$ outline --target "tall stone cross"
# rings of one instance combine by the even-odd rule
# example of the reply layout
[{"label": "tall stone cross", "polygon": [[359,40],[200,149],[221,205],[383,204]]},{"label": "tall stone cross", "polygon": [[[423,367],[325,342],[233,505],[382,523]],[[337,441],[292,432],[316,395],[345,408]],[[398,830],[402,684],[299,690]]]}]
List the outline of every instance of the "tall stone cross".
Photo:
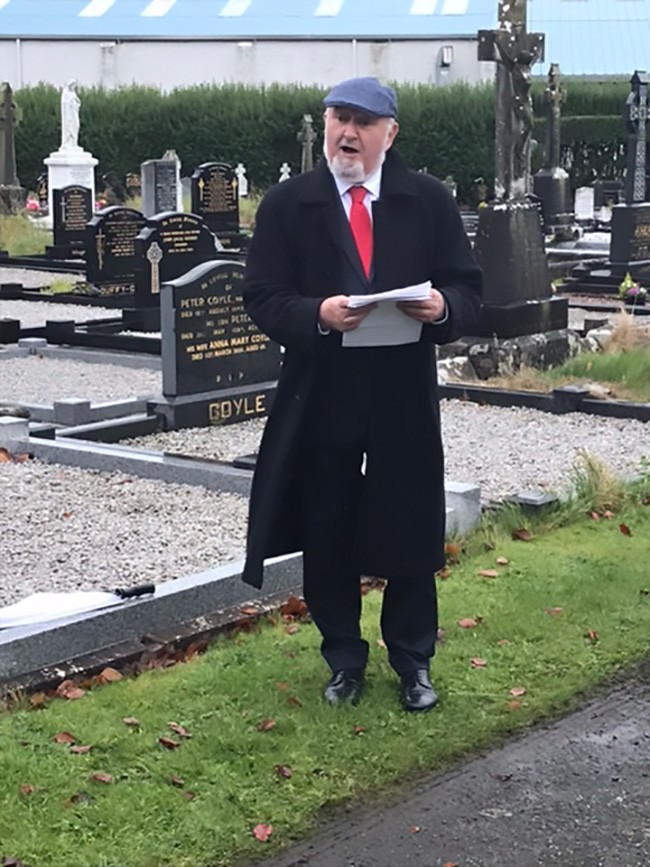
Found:
[{"label": "tall stone cross", "polygon": [[4,82],[2,86],[2,103],[0,107],[0,186],[20,187],[16,172],[15,143],[15,129],[21,119],[21,113],[20,109],[13,100],[13,94],[9,83]]},{"label": "tall stone cross", "polygon": [[498,0],[499,29],[492,31],[479,31],[478,60],[497,62],[496,84],[495,193],[497,201],[523,200],[530,190],[531,181],[530,162],[530,142],[533,123],[532,101],[530,95],[532,65],[544,59],[544,34],[526,32],[526,0]]},{"label": "tall stone cross", "polygon": [[553,169],[560,166],[561,152],[561,139],[560,132],[561,108],[566,98],[566,93],[561,84],[560,77],[560,68],[558,64],[552,63],[549,70],[547,87],[544,94],[544,100],[547,110],[544,161],[544,168]]},{"label": "tall stone cross", "polygon": [[316,139],[316,134],[313,129],[312,123],[313,123],[311,114],[304,114],[302,119],[301,128],[297,135],[297,140],[302,144],[301,155],[301,174],[312,169],[313,169],[313,146]]},{"label": "tall stone cross", "polygon": [[646,193],[646,126],[648,119],[648,83],[649,79],[645,71],[635,71],[631,81],[631,91],[626,101],[625,108],[625,119],[629,134],[627,154],[627,170],[625,186],[625,199],[628,204],[645,201]]}]

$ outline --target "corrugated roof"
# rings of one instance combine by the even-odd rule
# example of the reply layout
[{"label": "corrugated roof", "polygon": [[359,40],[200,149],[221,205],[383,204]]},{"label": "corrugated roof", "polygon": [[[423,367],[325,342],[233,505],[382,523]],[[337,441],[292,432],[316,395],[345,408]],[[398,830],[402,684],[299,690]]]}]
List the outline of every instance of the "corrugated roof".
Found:
[{"label": "corrugated roof", "polygon": [[[0,0],[0,37],[45,38],[85,37],[107,39],[146,38],[213,38],[236,39],[279,38],[429,38],[459,36],[474,37],[478,30],[496,26],[497,0]],[[529,29],[546,33],[546,63],[558,62],[564,75],[625,75],[650,64],[650,0],[529,0]]]}]

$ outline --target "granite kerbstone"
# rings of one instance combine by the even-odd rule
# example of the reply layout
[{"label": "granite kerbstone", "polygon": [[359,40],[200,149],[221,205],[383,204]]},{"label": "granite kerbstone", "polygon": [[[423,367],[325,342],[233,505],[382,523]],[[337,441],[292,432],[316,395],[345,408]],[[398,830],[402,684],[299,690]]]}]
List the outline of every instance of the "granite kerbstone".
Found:
[{"label": "granite kerbstone", "polygon": [[472,531],[479,524],[481,517],[481,507],[480,486],[468,483],[448,481],[445,484],[445,495],[447,507],[452,509],[452,515],[447,520],[447,535],[464,535]]}]

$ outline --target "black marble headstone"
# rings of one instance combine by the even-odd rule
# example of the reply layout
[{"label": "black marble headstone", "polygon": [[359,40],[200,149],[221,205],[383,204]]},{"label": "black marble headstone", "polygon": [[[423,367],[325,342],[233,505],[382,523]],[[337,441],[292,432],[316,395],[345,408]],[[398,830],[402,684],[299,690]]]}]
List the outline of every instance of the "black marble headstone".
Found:
[{"label": "black marble headstone", "polygon": [[162,285],[161,305],[163,400],[154,409],[163,414],[171,428],[213,424],[227,424],[263,415],[268,411],[280,368],[280,347],[259,330],[245,312],[242,299],[243,265],[235,261],[214,260],[200,265],[181,277]]},{"label": "black marble headstone", "polygon": [[218,235],[225,233],[237,233],[239,229],[239,214],[238,181],[233,169],[229,164],[218,162],[208,162],[200,165],[191,176],[191,204],[193,213],[201,216],[211,231]]},{"label": "black marble headstone", "polygon": [[612,210],[612,227],[610,251],[610,263],[615,274],[623,274],[630,269],[630,266],[650,263],[650,202],[630,205],[623,204],[615,205]]},{"label": "black marble headstone", "polygon": [[63,188],[53,190],[53,238],[55,246],[83,246],[86,236],[86,226],[93,216],[92,189],[78,185],[70,185]]},{"label": "black marble headstone", "polygon": [[141,167],[141,179],[142,211],[146,217],[150,217],[163,212],[176,211],[178,207],[178,194],[179,178],[178,163],[174,160],[157,159],[144,162]]},{"label": "black marble headstone", "polygon": [[135,247],[135,239],[147,221],[138,210],[117,206],[111,206],[97,213],[87,226],[86,243],[86,277],[88,282],[96,286],[105,295],[133,294],[135,292],[136,274],[139,268],[138,256]]},{"label": "black marble headstone", "polygon": [[136,284],[136,303],[141,306],[159,305],[160,287],[163,283],[174,279],[186,273],[201,263],[215,259],[217,254],[214,237],[199,216],[193,214],[174,212],[168,212],[151,217],[137,237],[136,248],[141,265]]}]

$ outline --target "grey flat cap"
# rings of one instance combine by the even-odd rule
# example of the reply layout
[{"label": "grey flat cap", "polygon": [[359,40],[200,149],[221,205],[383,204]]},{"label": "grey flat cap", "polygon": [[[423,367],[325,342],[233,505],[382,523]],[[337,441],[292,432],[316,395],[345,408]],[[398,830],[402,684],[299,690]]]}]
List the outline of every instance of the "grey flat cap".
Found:
[{"label": "grey flat cap", "polygon": [[325,107],[342,106],[353,108],[380,117],[395,117],[397,112],[397,101],[395,92],[391,87],[381,84],[375,77],[358,77],[343,81],[333,87],[325,97],[323,103]]}]

